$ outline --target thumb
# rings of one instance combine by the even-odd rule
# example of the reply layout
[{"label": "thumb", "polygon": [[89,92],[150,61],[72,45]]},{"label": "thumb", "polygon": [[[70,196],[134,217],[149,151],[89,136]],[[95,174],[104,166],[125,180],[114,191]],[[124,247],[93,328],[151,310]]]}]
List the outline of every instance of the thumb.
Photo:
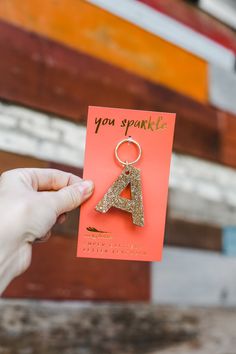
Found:
[{"label": "thumb", "polygon": [[49,194],[52,196],[56,211],[56,213],[58,216],[62,214],[70,211],[76,208],[87,199],[91,196],[93,192],[94,186],[93,182],[89,180],[82,180],[79,182],[75,183],[63,188],[61,190]]}]

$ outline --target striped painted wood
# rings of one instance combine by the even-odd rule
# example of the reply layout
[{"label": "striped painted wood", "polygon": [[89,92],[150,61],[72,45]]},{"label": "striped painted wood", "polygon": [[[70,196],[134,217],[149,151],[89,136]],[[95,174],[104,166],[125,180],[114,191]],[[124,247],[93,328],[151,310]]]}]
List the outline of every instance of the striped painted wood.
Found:
[{"label": "striped painted wood", "polygon": [[[1,0],[0,5],[0,18],[27,29],[58,41],[96,57],[155,82],[160,83],[175,90],[202,102],[207,102],[207,65],[205,61],[165,40],[131,23],[87,2],[80,0],[61,0],[56,2],[45,0],[25,0],[23,4],[15,0]],[[131,13],[127,3],[126,13]],[[120,9],[123,1],[118,4]],[[70,69],[76,72],[76,67]]]},{"label": "striped painted wood", "polygon": [[[182,247],[186,247],[221,251],[221,229],[218,227],[200,223],[200,220],[196,223],[187,220],[187,216],[184,220],[172,219],[170,215],[167,220],[165,242],[170,245],[174,245]],[[83,171],[79,168],[69,166],[35,159],[25,156],[4,152],[0,152],[0,173],[11,168],[26,167],[40,167],[55,168],[76,174],[81,176]],[[76,211],[69,215],[65,224],[55,226],[54,230],[57,235],[63,235],[67,237],[75,237],[77,233],[78,212]],[[181,165],[179,169],[182,169]]]},{"label": "striped painted wood", "polygon": [[[5,297],[18,298],[36,298],[64,300],[66,299],[128,301],[147,301],[150,297],[150,271],[148,262],[116,261],[89,259],[80,259],[76,258],[76,246],[77,242],[76,238],[70,238],[53,235],[47,243],[35,245],[33,251],[32,265],[26,273],[14,280],[4,294]],[[114,274],[116,280],[114,283]]]},{"label": "striped painted wood", "polygon": [[[165,237],[165,244],[178,247],[185,248],[199,249],[211,251],[224,252],[224,248],[222,245],[224,241],[222,237],[222,228],[213,225],[196,222],[192,222],[187,220],[187,218],[184,220],[173,219],[169,216],[167,216],[166,224]],[[74,212],[69,215],[67,220],[64,224],[54,226],[55,233],[68,237],[72,237],[76,234],[77,228],[78,212]]]},{"label": "striped painted wood", "polygon": [[[84,260],[76,258],[76,251],[78,220],[78,210],[68,214],[66,223],[62,225],[56,225],[53,229],[53,235],[50,241],[43,245],[35,245],[33,252],[33,263],[29,270],[23,275],[17,278],[10,286],[5,293],[4,297],[29,298],[65,299],[102,300],[114,300],[125,301],[129,300],[138,301],[149,300],[150,290],[150,277],[149,264],[146,262],[127,262]],[[9,169],[26,167],[53,168],[57,168],[80,175],[82,174],[81,169],[76,168],[19,155],[0,151],[0,173]],[[112,281],[116,273],[116,284]]]},{"label": "striped painted wood", "polygon": [[135,0],[119,0],[119,4],[108,0],[89,0],[89,2],[102,7],[104,9],[119,16],[124,19],[129,21],[149,32],[159,36],[164,39],[190,52],[208,62],[216,63],[229,70],[233,69],[235,60],[233,51],[228,49],[207,37],[195,31],[181,23],[162,13],[155,11],[150,7],[143,4]]},{"label": "striped painted wood", "polygon": [[88,105],[107,106],[158,111],[177,112],[177,118],[174,147],[178,151],[217,161],[220,155],[220,135],[218,124],[217,111],[207,106],[147,80],[82,53],[76,52],[50,40],[29,33],[2,22],[0,26],[0,73],[1,77],[0,84],[0,97],[9,100],[22,103],[25,105],[57,114],[82,122],[86,121]]},{"label": "striped painted wood", "polygon": [[234,225],[236,220],[236,173],[235,169],[227,168],[217,164],[211,163],[198,159],[187,156],[183,156],[175,154],[172,157],[170,180],[169,204],[169,214],[172,219],[182,219],[197,222],[201,220],[201,223],[206,223],[222,227],[223,226]]},{"label": "striped painted wood", "polygon": [[221,21],[225,23],[234,29],[236,29],[236,18],[235,20],[236,13],[236,9],[234,0],[199,0],[199,6],[205,11],[217,18]]},{"label": "striped painted wood", "polygon": [[152,299],[155,303],[164,304],[194,305],[221,306],[236,306],[236,285],[235,281],[236,261],[236,257],[225,257],[224,255],[214,252],[191,250],[181,250],[180,248],[167,247],[164,251],[162,263],[152,263]]},{"label": "striped painted wood", "polygon": [[[56,225],[53,230],[53,235],[51,239],[48,243],[34,246],[32,265],[28,271],[13,282],[4,294],[5,297],[24,298],[63,299],[102,300],[111,300],[124,301],[128,300],[137,301],[145,301],[149,299],[150,295],[150,277],[149,264],[146,262],[125,262],[84,260],[76,258],[77,228],[78,230],[78,210],[69,214],[64,225]],[[81,169],[52,162],[44,161],[28,157],[0,151],[0,173],[9,169],[23,167],[38,167],[55,168],[81,175],[82,173]],[[116,284],[112,281],[116,273]]]},{"label": "striped painted wood", "polygon": [[231,73],[224,69],[218,66],[214,65],[209,65],[209,97],[210,103],[219,109],[232,113],[236,115],[236,73]]},{"label": "striped painted wood", "polygon": [[28,155],[45,160],[53,161],[74,166],[83,166],[86,129],[84,126],[44,113],[39,112],[23,107],[7,103],[0,102],[0,149],[26,155]]},{"label": "striped painted wood", "polygon": [[[169,197],[169,215],[171,219],[178,219],[201,224],[207,223],[211,225],[224,226],[235,224],[236,204],[236,174],[235,170],[205,161],[174,153],[172,157],[171,171],[169,184],[170,188]],[[66,169],[79,175],[83,174],[80,168],[72,167],[65,165],[48,162],[48,163],[38,160],[13,154],[5,153],[1,152],[1,158],[0,162],[2,171],[12,167],[22,167],[26,166],[47,167],[49,166],[59,168]]]},{"label": "striped painted wood", "polygon": [[[169,16],[182,23],[205,36],[236,53],[236,39],[234,31],[211,16],[182,0],[138,0],[141,2]],[[223,65],[220,62],[219,65]]]}]

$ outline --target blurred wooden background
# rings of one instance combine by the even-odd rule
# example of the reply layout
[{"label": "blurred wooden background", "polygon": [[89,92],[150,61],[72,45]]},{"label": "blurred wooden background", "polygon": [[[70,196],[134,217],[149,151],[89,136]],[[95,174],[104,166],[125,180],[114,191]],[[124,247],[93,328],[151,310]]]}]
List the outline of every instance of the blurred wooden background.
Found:
[{"label": "blurred wooden background", "polygon": [[[234,230],[236,206],[236,82],[235,65],[236,39],[234,26],[226,20],[216,18],[207,13],[206,1],[160,0],[122,0],[118,2],[106,0],[26,0],[22,2],[15,0],[1,0],[0,6],[0,171],[18,167],[56,167],[82,175],[87,109],[89,105],[94,105],[173,112],[177,113],[166,231],[166,245],[180,247],[180,258],[189,254],[188,248],[200,250],[199,263],[204,252],[217,252],[221,260],[224,254],[232,253],[232,245],[236,234]],[[66,225],[55,228],[53,238],[46,244],[35,246],[32,266],[24,275],[15,280],[5,293],[5,297],[129,301],[146,301],[158,299],[154,278],[156,274],[160,279],[159,266],[147,263],[75,259],[78,212],[71,214]],[[221,301],[221,286],[219,286],[216,303]],[[228,226],[232,226],[231,237],[225,235]],[[165,263],[164,274],[172,263]],[[236,303],[236,297],[230,300]]]}]

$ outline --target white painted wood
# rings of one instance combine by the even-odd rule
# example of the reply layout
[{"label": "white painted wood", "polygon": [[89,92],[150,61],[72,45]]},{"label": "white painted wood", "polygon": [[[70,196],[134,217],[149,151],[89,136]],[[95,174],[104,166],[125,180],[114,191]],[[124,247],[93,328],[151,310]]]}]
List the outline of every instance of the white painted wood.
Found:
[{"label": "white painted wood", "polygon": [[217,164],[206,161],[196,158],[177,154],[173,154],[172,159],[170,179],[169,204],[169,213],[171,217],[189,220],[190,221],[200,221],[221,226],[236,225],[236,170]]},{"label": "white painted wood", "polygon": [[229,72],[223,68],[216,65],[209,65],[209,98],[212,105],[216,106],[216,107],[234,114],[236,114],[236,73]]},{"label": "white painted wood", "polygon": [[235,56],[233,52],[203,35],[181,23],[165,15],[150,7],[135,0],[121,0],[117,1],[105,0],[89,0],[87,1],[102,8],[142,28],[147,31],[164,39],[178,46],[211,63],[215,63],[228,70],[233,70],[235,61]]},{"label": "white painted wood", "polygon": [[46,160],[58,162],[79,167],[83,166],[86,128],[81,125],[72,123],[57,117],[54,117],[25,108],[14,105],[8,105],[0,102],[0,149],[7,151],[25,155],[28,155]]},{"label": "white painted wood", "polygon": [[235,29],[236,29],[236,4],[235,0],[200,0],[199,3],[200,8],[209,13],[223,22]]},{"label": "white painted wood", "polygon": [[217,306],[221,305],[226,306],[236,306],[236,258],[226,257],[220,254],[211,252],[203,251],[188,250],[179,248],[170,247],[166,247],[164,251],[163,259],[161,263],[152,263],[152,302],[160,304],[200,305]]},{"label": "white painted wood", "polygon": [[[223,226],[236,225],[236,170],[220,165],[192,157],[173,153],[171,166],[169,198],[169,213],[171,217],[183,219],[191,221],[202,222]],[[69,122],[58,117],[54,117],[28,109],[13,105],[1,104],[0,106],[0,149],[13,152],[20,154],[32,156],[46,160],[58,162],[78,167],[83,167],[86,127]]]}]

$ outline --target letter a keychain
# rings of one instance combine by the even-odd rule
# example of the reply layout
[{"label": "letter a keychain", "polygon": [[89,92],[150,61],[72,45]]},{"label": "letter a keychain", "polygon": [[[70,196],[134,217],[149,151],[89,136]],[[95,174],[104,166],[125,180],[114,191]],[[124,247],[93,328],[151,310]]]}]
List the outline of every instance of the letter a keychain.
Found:
[{"label": "letter a keychain", "polygon": [[[121,173],[115,181],[111,186],[103,197],[99,202],[95,208],[98,212],[105,213],[112,207],[114,207],[130,213],[132,214],[133,225],[134,224],[138,226],[144,226],[144,220],[143,203],[141,183],[141,177],[140,170],[132,166],[138,162],[141,157],[142,152],[140,144],[131,137],[124,139],[118,143],[115,149],[115,156],[119,163],[121,163],[124,167]],[[139,152],[138,156],[135,160],[130,162],[121,160],[118,154],[118,150],[120,146],[125,143],[132,143],[136,145]],[[120,193],[130,184],[131,196],[131,200],[120,196]]]}]

